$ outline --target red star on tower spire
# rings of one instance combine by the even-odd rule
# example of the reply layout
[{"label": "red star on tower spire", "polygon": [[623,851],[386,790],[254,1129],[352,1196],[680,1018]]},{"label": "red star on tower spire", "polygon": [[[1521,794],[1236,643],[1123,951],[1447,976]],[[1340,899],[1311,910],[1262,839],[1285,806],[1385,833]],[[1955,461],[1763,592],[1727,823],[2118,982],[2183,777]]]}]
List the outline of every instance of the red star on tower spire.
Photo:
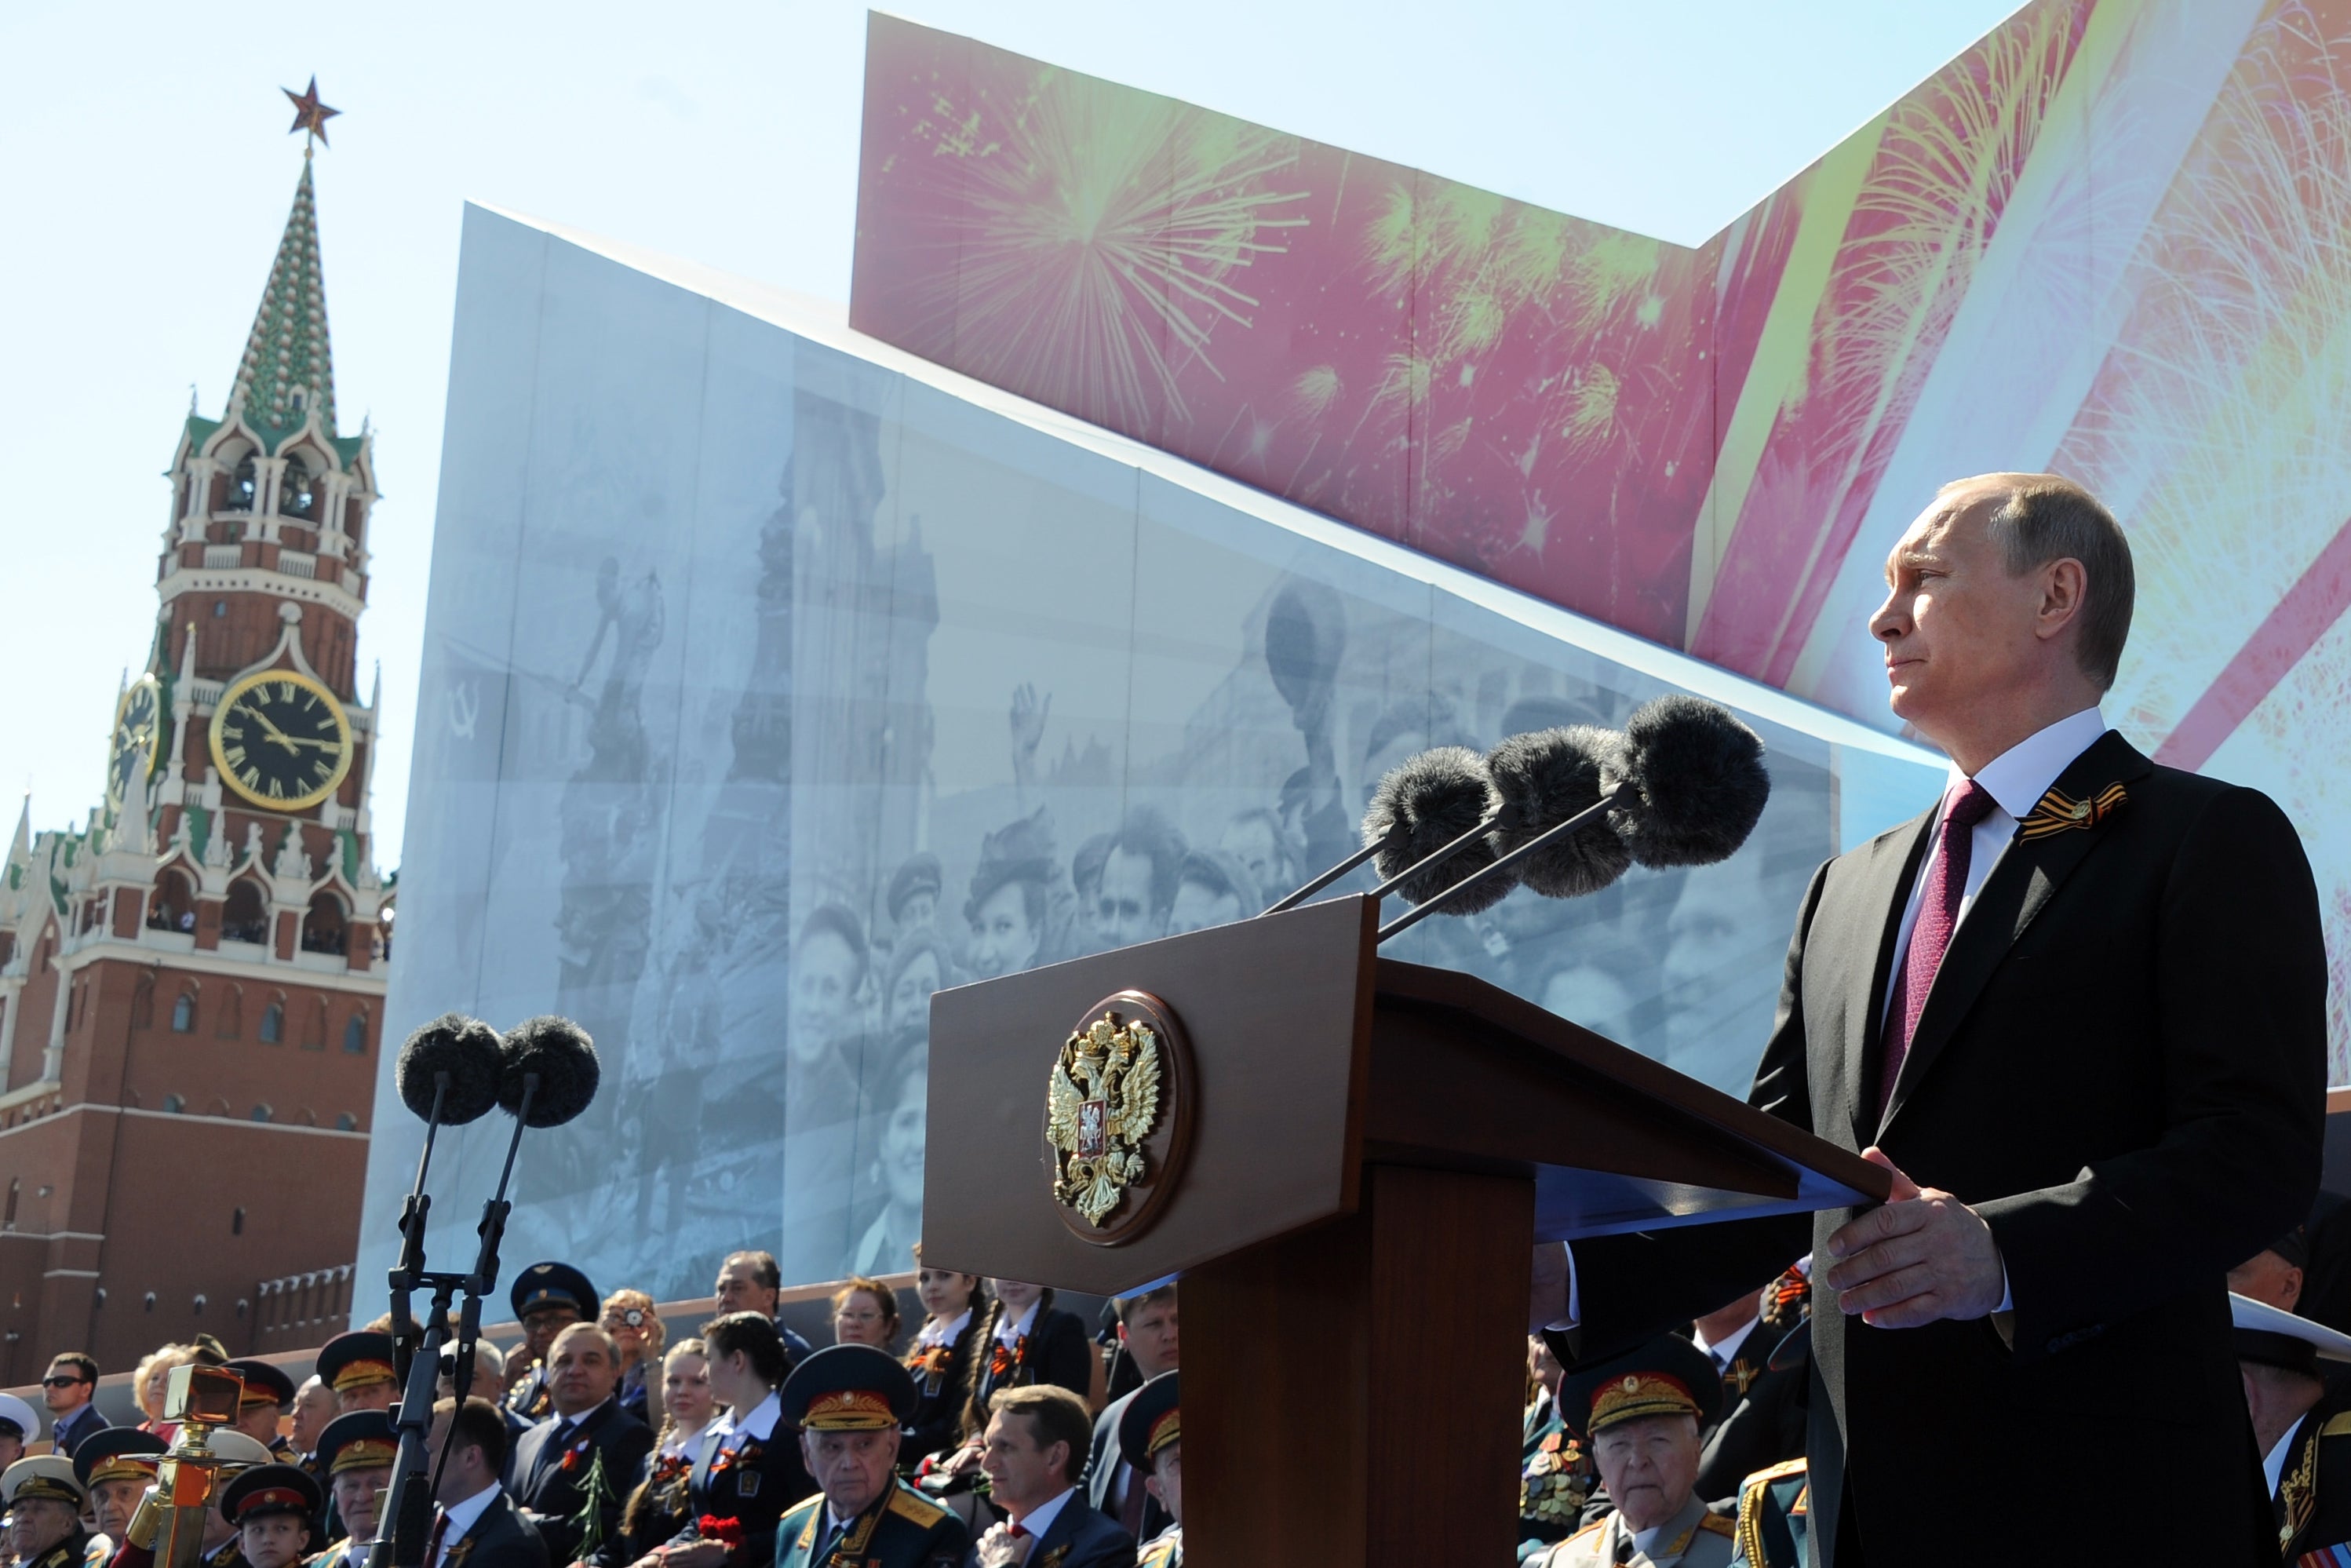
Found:
[{"label": "red star on tower spire", "polygon": [[306,158],[309,152],[309,136],[322,143],[327,142],[326,120],[340,114],[340,110],[325,105],[320,101],[314,74],[304,92],[298,94],[291,89],[280,89],[294,105],[298,113],[288,133],[306,131]]}]

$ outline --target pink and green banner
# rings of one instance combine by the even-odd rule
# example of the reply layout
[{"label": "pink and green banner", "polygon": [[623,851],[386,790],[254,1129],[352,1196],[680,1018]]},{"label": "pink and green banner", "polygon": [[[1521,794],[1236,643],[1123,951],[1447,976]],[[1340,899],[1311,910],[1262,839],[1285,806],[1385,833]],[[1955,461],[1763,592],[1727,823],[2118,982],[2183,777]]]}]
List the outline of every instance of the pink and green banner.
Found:
[{"label": "pink and green banner", "polygon": [[2048,0],[2028,6],[1716,236],[1693,249],[1640,237],[879,16],[872,21],[852,321],[863,332],[1561,604],[1889,728],[1877,653],[1865,632],[1887,547],[1944,479],[1989,469],[2056,469],[2089,484],[2125,520],[2139,562],[2138,621],[2107,716],[2160,759],[2263,787],[2294,815],[2318,869],[2336,958],[2336,1082],[2351,1080],[2342,1000],[2351,936],[2351,804],[2338,780],[2351,771],[2351,5],[2231,0]]}]

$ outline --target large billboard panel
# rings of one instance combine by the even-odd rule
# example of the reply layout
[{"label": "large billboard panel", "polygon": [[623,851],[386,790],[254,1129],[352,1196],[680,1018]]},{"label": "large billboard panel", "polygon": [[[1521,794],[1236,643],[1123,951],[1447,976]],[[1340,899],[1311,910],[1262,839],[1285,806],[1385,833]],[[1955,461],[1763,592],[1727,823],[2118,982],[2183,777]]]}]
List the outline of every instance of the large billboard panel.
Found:
[{"label": "large billboard panel", "polygon": [[[1743,1091],[1768,1023],[1802,886],[1820,860],[1930,802],[1943,775],[1917,748],[863,340],[820,316],[698,274],[692,287],[550,231],[475,208],[467,215],[390,1023],[392,1037],[450,1008],[507,1024],[545,1010],[578,1018],[597,1040],[605,1083],[580,1122],[526,1139],[507,1259],[574,1260],[601,1287],[698,1295],[726,1250],[768,1246],[796,1281],[908,1266],[928,1119],[959,1112],[924,1102],[929,995],[936,988],[1250,914],[1347,850],[1372,785],[1413,751],[1570,721],[1614,725],[1650,696],[1691,688],[1738,706],[1767,737],[1775,794],[1749,848],[1718,868],[1632,875],[1597,898],[1559,904],[1520,892],[1474,919],[1426,921],[1389,950],[1477,973],[1727,1090]],[[396,1115],[374,1137],[360,1280],[381,1280],[423,1129]],[[434,1183],[447,1228],[494,1179],[505,1124],[493,1119],[446,1138]]]}]

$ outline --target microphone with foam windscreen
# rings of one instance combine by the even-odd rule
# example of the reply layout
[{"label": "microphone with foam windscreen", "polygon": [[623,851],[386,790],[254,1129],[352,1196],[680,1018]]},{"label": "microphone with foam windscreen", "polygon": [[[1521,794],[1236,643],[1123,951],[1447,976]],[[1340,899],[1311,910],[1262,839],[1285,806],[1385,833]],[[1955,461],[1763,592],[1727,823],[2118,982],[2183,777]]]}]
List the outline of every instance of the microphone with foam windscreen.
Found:
[{"label": "microphone with foam windscreen", "polygon": [[[1384,942],[1440,906],[1478,893],[1481,879],[1524,875],[1524,866],[1539,858],[1562,887],[1590,876],[1593,863],[1570,853],[1554,862],[1552,854],[1604,814],[1619,850],[1597,843],[1599,864],[1619,853],[1653,868],[1702,865],[1726,859],[1743,844],[1769,800],[1770,783],[1761,737],[1722,706],[1677,693],[1637,708],[1622,737],[1597,751],[1600,789],[1583,808],[1547,825],[1537,823],[1511,847],[1444,893],[1381,928],[1377,938]],[[1552,751],[1547,779],[1572,779],[1577,767]]]},{"label": "microphone with foam windscreen", "polygon": [[503,1068],[501,1036],[486,1022],[451,1011],[413,1030],[401,1048],[394,1064],[395,1087],[403,1103],[429,1126],[466,1124],[497,1105]]},{"label": "microphone with foam windscreen", "polygon": [[1632,852],[1615,833],[1565,833],[1547,838],[1557,825],[1594,807],[1608,791],[1607,774],[1617,766],[1624,736],[1597,727],[1577,726],[1528,732],[1501,741],[1487,757],[1488,768],[1502,798],[1520,808],[1517,826],[1493,834],[1498,857],[1542,840],[1517,866],[1519,882],[1544,897],[1569,898],[1597,893],[1620,878],[1632,863]]},{"label": "microphone with foam windscreen", "polygon": [[559,1016],[543,1015],[518,1023],[505,1038],[502,1050],[502,1075],[496,1102],[523,1125],[539,1129],[563,1124],[582,1113],[596,1095],[601,1072],[591,1038],[576,1022]]},{"label": "microphone with foam windscreen", "polygon": [[[1520,808],[1504,799],[1483,758],[1467,747],[1447,745],[1419,753],[1397,766],[1376,787],[1362,826],[1367,846],[1378,841],[1373,861],[1384,882],[1371,894],[1374,899],[1396,891],[1425,909],[1442,894],[1447,914],[1468,915],[1499,901],[1515,883],[1515,876],[1485,875],[1474,897],[1448,892],[1491,871],[1497,854],[1490,836],[1497,828],[1515,828]],[[1448,884],[1445,868],[1462,862],[1473,867],[1472,876]]]}]

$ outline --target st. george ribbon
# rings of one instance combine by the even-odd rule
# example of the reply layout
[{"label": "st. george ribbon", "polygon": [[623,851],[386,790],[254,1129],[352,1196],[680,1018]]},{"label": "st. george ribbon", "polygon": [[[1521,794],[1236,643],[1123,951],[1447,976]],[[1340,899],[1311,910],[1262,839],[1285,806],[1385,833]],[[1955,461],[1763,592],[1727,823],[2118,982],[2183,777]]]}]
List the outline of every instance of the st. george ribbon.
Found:
[{"label": "st. george ribbon", "polygon": [[[1761,737],[1720,705],[1679,694],[1656,699],[1636,710],[1621,734],[1583,727],[1534,732],[1509,738],[1481,761],[1500,804],[1490,811],[1482,863],[1447,887],[1431,887],[1426,873],[1402,886],[1416,906],[1379,930],[1383,943],[1434,913],[1465,915],[1490,905],[1520,881],[1542,896],[1576,897],[1604,888],[1635,862],[1657,869],[1708,864],[1726,859],[1742,845],[1768,802],[1770,781]],[[1604,830],[1582,831],[1605,817]]]},{"label": "st. george ribbon", "polygon": [[[502,1037],[487,1024],[452,1012],[421,1028],[402,1049],[394,1077],[404,1104],[427,1123],[427,1136],[413,1190],[402,1208],[401,1261],[389,1272],[396,1374],[402,1391],[395,1416],[399,1447],[370,1561],[393,1568],[423,1568],[429,1542],[435,1490],[424,1472],[439,1369],[452,1301],[464,1296],[455,1348],[455,1394],[463,1400],[471,1383],[482,1298],[496,1288],[499,1247],[511,1206],[507,1197],[523,1128],[557,1126],[578,1116],[594,1099],[601,1072],[590,1037],[569,1019],[546,1015],[527,1020]],[[496,1105],[516,1118],[496,1195],[485,1203],[475,1266],[466,1274],[426,1270],[423,1239],[430,1201],[423,1189],[438,1128],[475,1121]],[[421,1288],[434,1292],[422,1329],[411,1312],[411,1296]]]}]

